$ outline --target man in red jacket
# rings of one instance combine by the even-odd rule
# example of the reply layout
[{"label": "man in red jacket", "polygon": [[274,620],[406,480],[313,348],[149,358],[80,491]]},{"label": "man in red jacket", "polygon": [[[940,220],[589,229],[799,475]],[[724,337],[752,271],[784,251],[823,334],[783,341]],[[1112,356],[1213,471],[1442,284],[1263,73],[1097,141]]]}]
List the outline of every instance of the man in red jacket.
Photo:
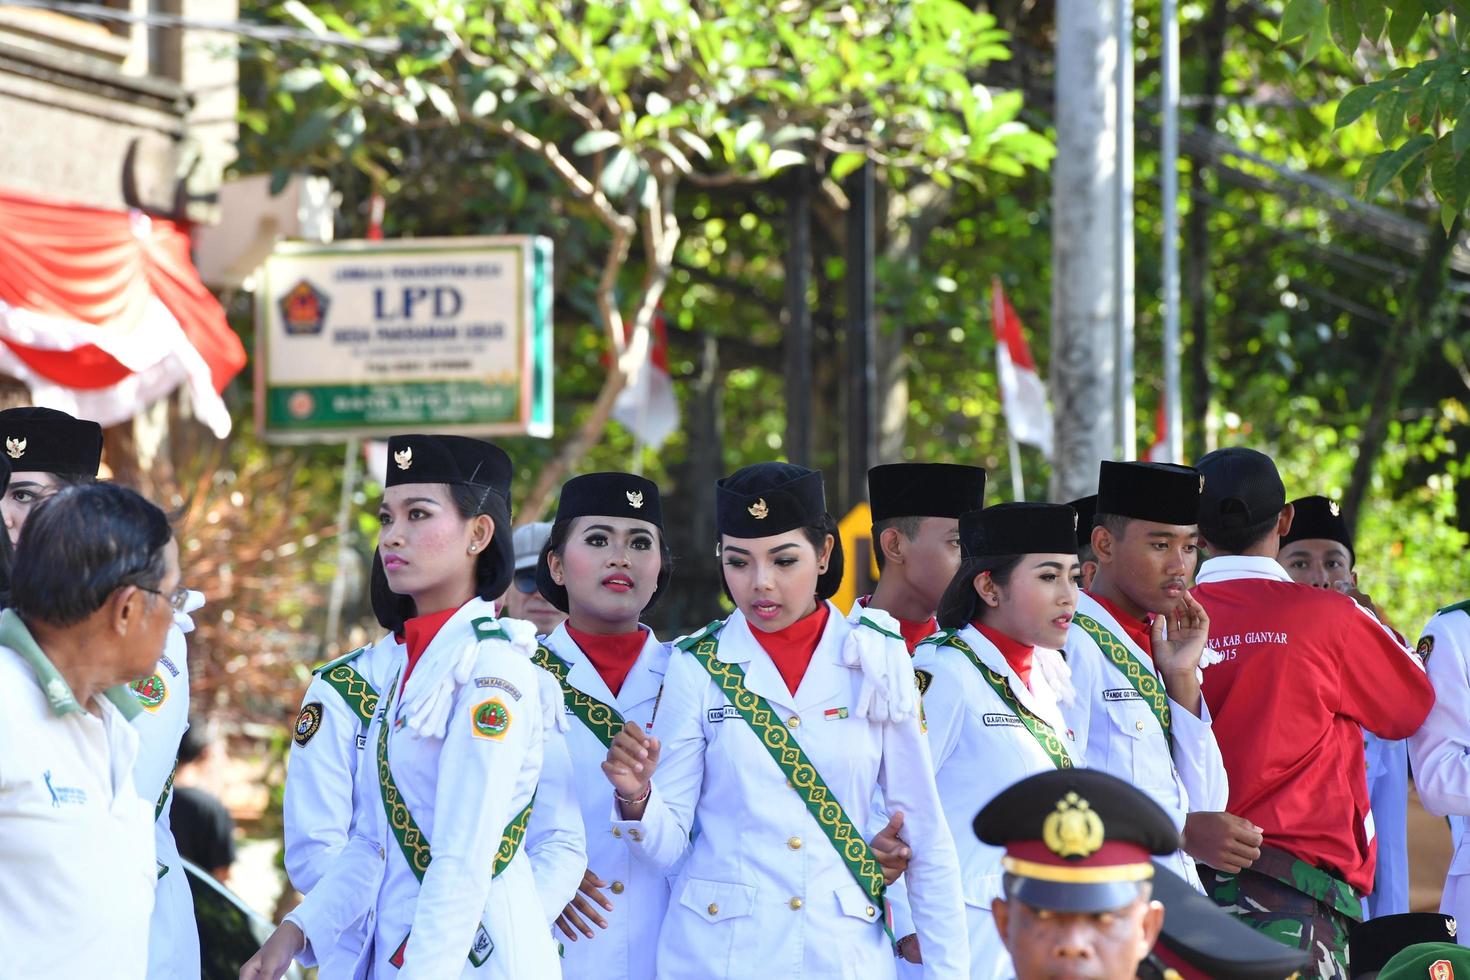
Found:
[{"label": "man in red jacket", "polygon": [[1205,672],[1203,688],[1229,779],[1229,810],[1263,828],[1260,859],[1233,876],[1201,866],[1201,878],[1212,899],[1255,928],[1312,954],[1314,977],[1348,978],[1347,924],[1361,918],[1361,895],[1373,887],[1376,847],[1363,761],[1362,728],[1386,739],[1404,739],[1419,728],[1435,699],[1423,668],[1374,617],[1342,593],[1295,584],[1277,560],[1280,537],[1288,533],[1294,515],[1273,460],[1243,447],[1212,451],[1196,465],[1205,478],[1200,515],[1200,534],[1213,556],[1200,567],[1194,592],[1211,621],[1209,645],[1222,658]]}]

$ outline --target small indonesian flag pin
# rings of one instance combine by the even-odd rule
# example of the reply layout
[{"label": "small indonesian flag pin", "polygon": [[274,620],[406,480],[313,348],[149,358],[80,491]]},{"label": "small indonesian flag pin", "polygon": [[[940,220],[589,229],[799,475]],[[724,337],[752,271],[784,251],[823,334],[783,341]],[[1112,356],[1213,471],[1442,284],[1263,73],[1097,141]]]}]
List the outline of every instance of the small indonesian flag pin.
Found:
[{"label": "small indonesian flag pin", "polygon": [[824,718],[828,720],[836,720],[848,718],[848,707],[828,708],[824,713]]}]

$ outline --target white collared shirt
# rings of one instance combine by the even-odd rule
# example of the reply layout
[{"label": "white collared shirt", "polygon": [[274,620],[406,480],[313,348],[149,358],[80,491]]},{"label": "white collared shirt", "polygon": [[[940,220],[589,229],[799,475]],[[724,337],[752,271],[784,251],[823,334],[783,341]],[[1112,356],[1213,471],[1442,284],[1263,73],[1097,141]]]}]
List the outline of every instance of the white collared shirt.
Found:
[{"label": "white collared shirt", "polygon": [[[38,649],[24,652],[0,645],[0,685],[6,692],[4,712],[0,712],[0,941],[6,978],[103,977],[142,980],[147,970],[147,943],[156,872],[153,823],[154,803],[139,796],[132,777],[139,735],[105,695],[94,696],[89,713],[77,703],[64,679]],[[34,646],[13,610],[0,614],[0,626],[18,627]]]}]

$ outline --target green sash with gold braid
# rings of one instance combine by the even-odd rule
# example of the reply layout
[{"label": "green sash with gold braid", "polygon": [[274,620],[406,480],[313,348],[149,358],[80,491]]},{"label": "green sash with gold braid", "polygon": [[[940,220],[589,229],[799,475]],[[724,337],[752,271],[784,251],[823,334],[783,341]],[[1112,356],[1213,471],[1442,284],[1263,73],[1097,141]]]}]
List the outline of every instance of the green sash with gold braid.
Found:
[{"label": "green sash with gold braid", "polygon": [[1006,677],[988,667],[979,657],[970,645],[955,634],[943,635],[928,641],[940,646],[948,646],[964,654],[976,668],[985,681],[1036,740],[1058,769],[1074,768],[1074,764],[1065,746],[1049,723],[1022,704],[1011,690]]},{"label": "green sash with gold braid", "polygon": [[315,671],[337,692],[352,711],[359,716],[365,728],[371,722],[377,706],[378,694],[350,663],[369,648],[365,646],[322,666]]},{"label": "green sash with gold braid", "polygon": [[1089,635],[1117,669],[1121,672],[1158,720],[1167,741],[1172,745],[1171,714],[1168,696],[1159,680],[1133,653],[1122,640],[1096,620],[1085,614],[1076,612],[1072,621]]},{"label": "green sash with gold braid", "polygon": [[886,887],[882,870],[868,843],[854,825],[785,724],[781,723],[767,700],[745,688],[743,667],[717,660],[718,634],[724,624],[714,623],[680,643],[679,647],[692,655],[716,682],[786,776],[789,784],[801,797],[817,823],[860,886],[878,908],[882,908]]},{"label": "green sash with gold braid", "polygon": [[[389,725],[385,709],[377,739],[376,758],[381,797],[389,826],[410,869],[421,884],[432,859],[430,845],[415,821],[393,777],[387,754]],[[504,829],[492,868],[492,879],[502,873],[516,855],[523,841],[535,801],[534,796]],[[494,944],[484,926],[479,924],[468,958],[476,968],[486,962],[493,951]],[[406,935],[389,960],[396,968],[402,968],[408,935]],[[395,677],[389,696],[389,709],[399,682]]]},{"label": "green sash with gold braid", "polygon": [[539,644],[537,650],[532,659],[534,663],[551,673],[557,680],[562,690],[565,704],[604,746],[610,748],[614,739],[624,726],[624,719],[616,709],[571,686],[568,682],[570,665],[547,647]]}]

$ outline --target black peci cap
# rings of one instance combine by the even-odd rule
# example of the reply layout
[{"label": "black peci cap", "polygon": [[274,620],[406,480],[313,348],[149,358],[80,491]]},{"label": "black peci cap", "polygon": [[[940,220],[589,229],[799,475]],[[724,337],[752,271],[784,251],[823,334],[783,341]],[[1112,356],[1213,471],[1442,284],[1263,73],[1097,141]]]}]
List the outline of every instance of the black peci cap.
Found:
[{"label": "black peci cap", "polygon": [[508,507],[514,466],[508,455],[496,445],[482,440],[451,435],[409,434],[393,436],[388,440],[389,462],[385,486],[422,483],[460,484],[487,488],[499,495]]},{"label": "black peci cap", "polygon": [[1077,514],[1077,527],[1076,538],[1079,551],[1091,547],[1091,535],[1097,510],[1098,495],[1094,494],[1068,502],[1067,506],[1073,507]]},{"label": "black peci cap", "polygon": [[1173,967],[1184,977],[1205,977],[1211,980],[1281,980],[1307,967],[1310,961],[1308,953],[1282,944],[1238,921],[1171,871],[1156,862],[1152,897],[1165,907],[1164,925],[1153,954],[1167,966]]},{"label": "black peci cap", "polygon": [[1353,978],[1368,974],[1377,974],[1398,953],[1416,944],[1442,942],[1453,943],[1457,941],[1457,925],[1455,917],[1439,913],[1407,913],[1379,917],[1363,922],[1349,924],[1349,962]]},{"label": "black peci cap", "polygon": [[1009,502],[966,513],[960,519],[961,552],[964,559],[986,557],[1042,553],[1075,554],[1077,514],[1070,506],[1045,503]]},{"label": "black peci cap", "polygon": [[869,469],[867,476],[868,491],[873,523],[903,517],[932,517],[957,518],[969,511],[983,508],[986,483],[986,470],[977,466],[937,463],[901,463],[881,465]]},{"label": "black peci cap", "polygon": [[1242,447],[1231,447],[1213,451],[1198,461],[1197,467],[1205,478],[1198,522],[1202,530],[1237,530],[1254,527],[1277,517],[1286,504],[1285,488],[1274,462],[1270,457],[1255,450]]},{"label": "black peci cap", "polygon": [[4,439],[5,454],[12,470],[43,472],[82,477],[95,477],[100,467],[103,444],[102,428],[95,422],[75,418],[64,412],[42,407],[26,406],[0,410],[0,434]]},{"label": "black peci cap", "polygon": [[[599,472],[573,478],[562,486],[555,519],[557,523],[585,516],[634,519],[651,523],[662,531],[661,501],[658,485],[643,477],[621,472]],[[548,559],[551,544],[549,536],[542,547],[536,562],[536,579],[539,593],[562,612],[569,612],[569,598],[565,586],[557,583],[551,576]],[[657,601],[671,576],[672,569],[666,561],[661,566],[657,585],[645,608],[651,608]]]},{"label": "black peci cap", "polygon": [[1104,461],[1100,465],[1096,513],[1144,520],[1171,525],[1193,525],[1197,523],[1203,483],[1199,472],[1191,467],[1163,463]]},{"label": "black peci cap", "polygon": [[820,472],[789,463],[768,462],[750,465],[717,482],[716,518],[717,532],[740,538],[761,538],[820,523],[826,513],[823,480]]},{"label": "black peci cap", "polygon": [[1094,913],[1123,908],[1139,898],[1138,884],[1154,877],[1153,855],[1170,855],[1180,847],[1180,836],[1168,814],[1139,789],[1098,769],[1061,769],[1030,776],[998,794],[975,818],[974,831],[984,843],[1004,847],[1003,868],[1012,879],[1006,895],[1035,908],[1066,912]]},{"label": "black peci cap", "polygon": [[1341,544],[1348,551],[1352,565],[1356,561],[1354,545],[1345,520],[1341,517],[1339,504],[1319,494],[1298,498],[1290,502],[1294,509],[1294,517],[1288,533],[1281,538],[1282,547],[1300,540],[1330,540]]}]

